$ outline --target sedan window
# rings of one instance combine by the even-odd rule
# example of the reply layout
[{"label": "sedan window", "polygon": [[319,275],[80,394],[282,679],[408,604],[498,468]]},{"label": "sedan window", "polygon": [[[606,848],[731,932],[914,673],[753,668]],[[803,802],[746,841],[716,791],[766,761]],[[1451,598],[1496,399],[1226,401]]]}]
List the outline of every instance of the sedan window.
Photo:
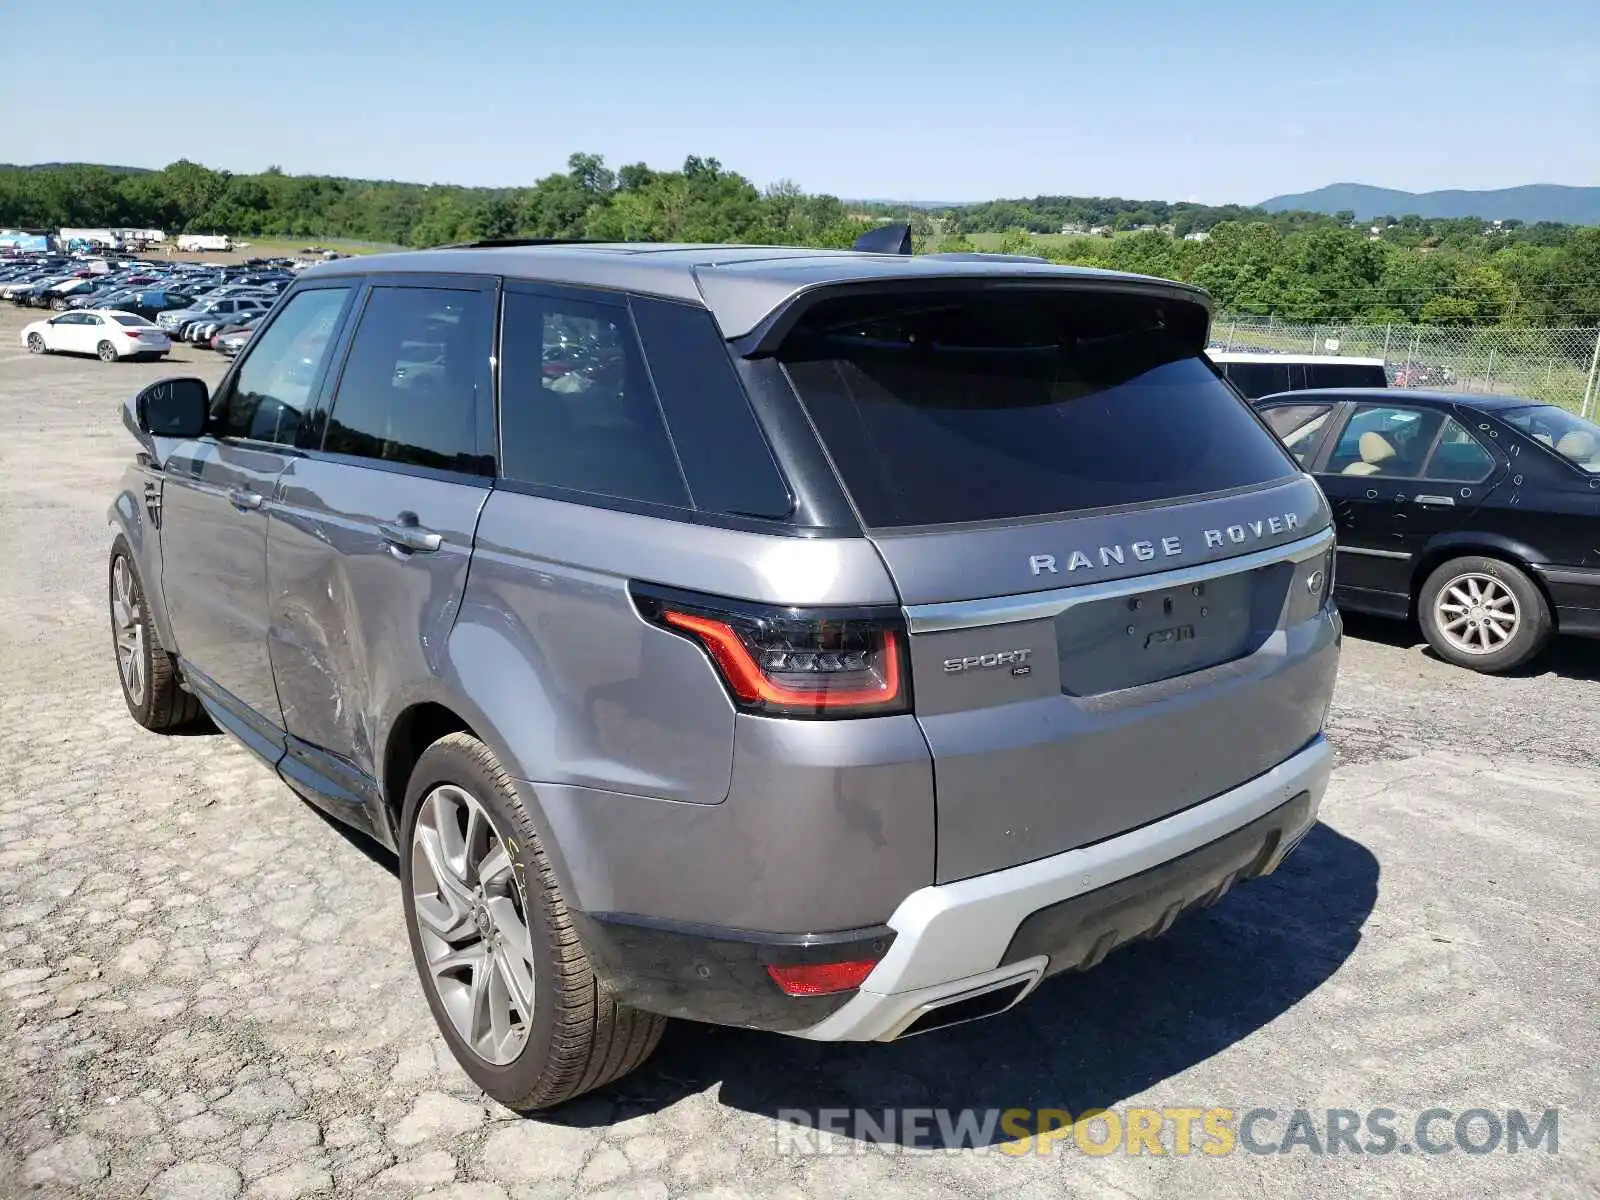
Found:
[{"label": "sedan window", "polygon": [[1266,410],[1261,414],[1302,467],[1313,457],[1328,423],[1333,406],[1329,404],[1280,405]]},{"label": "sedan window", "polygon": [[1478,483],[1484,481],[1494,470],[1496,463],[1492,454],[1463,426],[1453,418],[1448,417],[1424,473],[1424,479],[1464,483]]},{"label": "sedan window", "polygon": [[1422,467],[1444,418],[1441,413],[1387,405],[1362,405],[1356,409],[1342,433],[1324,473],[1395,478],[1418,478],[1422,473]]},{"label": "sedan window", "polygon": [[1506,422],[1579,467],[1592,474],[1600,474],[1600,426],[1555,406],[1539,405],[1500,413]]}]

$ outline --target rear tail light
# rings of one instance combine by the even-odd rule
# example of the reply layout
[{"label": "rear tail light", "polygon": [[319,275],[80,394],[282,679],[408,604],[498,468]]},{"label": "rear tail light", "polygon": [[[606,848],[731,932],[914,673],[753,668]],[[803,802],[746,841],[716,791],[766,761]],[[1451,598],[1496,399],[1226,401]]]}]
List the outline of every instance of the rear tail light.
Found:
[{"label": "rear tail light", "polygon": [[792,608],[718,599],[636,584],[631,591],[643,619],[699,644],[716,668],[738,709],[765,715],[820,718],[887,715],[910,711],[910,682],[903,620],[896,608]]},{"label": "rear tail light", "polygon": [[844,962],[785,966],[770,965],[766,968],[769,975],[784,993],[790,996],[818,996],[856,989],[862,984],[877,964],[874,959]]}]

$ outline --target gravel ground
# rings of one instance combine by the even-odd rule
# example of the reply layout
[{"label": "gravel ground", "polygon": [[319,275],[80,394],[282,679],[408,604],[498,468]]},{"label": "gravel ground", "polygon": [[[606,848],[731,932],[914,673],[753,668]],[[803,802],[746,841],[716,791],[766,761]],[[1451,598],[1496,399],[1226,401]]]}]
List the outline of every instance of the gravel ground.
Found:
[{"label": "gravel ground", "polygon": [[[1484,679],[1432,660],[1402,627],[1352,621],[1332,727],[1340,762],[1321,825],[1275,877],[1246,886],[1166,939],[1123,951],[1091,975],[1059,981],[1003,1018],[893,1046],[820,1047],[765,1035],[678,1025],[641,1073],[546,1120],[523,1120],[487,1101],[449,1059],[433,1028],[407,956],[393,862],[338,832],[223,736],[156,737],[134,726],[118,695],[104,605],[106,506],[133,444],[119,426],[118,401],[142,381],[185,370],[216,379],[224,364],[199,350],[159,366],[26,356],[17,342],[21,313],[0,310],[0,770],[9,785],[0,791],[0,1195],[208,1197],[345,1195],[706,1197],[1406,1195],[1592,1197],[1598,1193],[1600,797],[1600,646],[1565,644],[1533,673]],[[1273,1108],[1256,1139],[1276,1145],[1294,1109],[1395,1109],[1402,1142],[1423,1109],[1559,1110],[1559,1153],[1262,1154],[1089,1156],[1065,1141],[1049,1156],[984,1149],[897,1153],[841,1137],[826,1156],[795,1154],[791,1110],[842,1107]]]}]

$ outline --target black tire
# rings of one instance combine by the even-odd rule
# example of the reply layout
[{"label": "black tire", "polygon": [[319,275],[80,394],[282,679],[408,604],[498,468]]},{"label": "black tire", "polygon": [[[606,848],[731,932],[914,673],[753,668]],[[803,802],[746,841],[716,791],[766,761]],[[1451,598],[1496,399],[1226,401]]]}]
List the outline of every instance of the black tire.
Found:
[{"label": "black tire", "polygon": [[[667,1019],[624,1006],[596,975],[572,922],[544,849],[508,775],[487,746],[467,733],[456,733],[438,740],[423,753],[411,776],[404,801],[400,842],[400,871],[407,932],[423,991],[442,1035],[461,1067],[488,1095],[512,1110],[527,1112],[550,1108],[615,1080],[637,1069],[657,1047]],[[510,854],[532,946],[533,1016],[520,1051],[502,1066],[478,1054],[458,1033],[432,978],[419,929],[413,874],[415,835],[424,800],[441,785],[451,785],[470,794],[503,832],[502,843]]]},{"label": "black tire", "polygon": [[[154,629],[136,563],[124,537],[120,534],[113,544],[108,571],[108,606],[111,618],[114,659],[124,700],[135,721],[146,729],[158,732],[170,732],[194,725],[201,719],[202,711],[198,698],[182,688],[176,659],[160,645]],[[118,563],[123,563],[137,611],[136,625],[140,628],[129,651],[137,658],[141,688],[133,688],[124,665],[123,641],[127,635],[119,620],[118,601]]]},{"label": "black tire", "polygon": [[112,343],[108,341],[103,341],[98,344],[96,352],[101,362],[110,363],[117,361],[118,357],[116,349]]},{"label": "black tire", "polygon": [[[1499,558],[1473,555],[1452,559],[1440,565],[1427,578],[1418,596],[1418,619],[1427,641],[1439,656],[1456,665],[1488,674],[1510,671],[1528,662],[1546,647],[1554,632],[1553,618],[1545,595],[1523,569]],[[1489,642],[1490,646],[1468,650],[1462,644],[1468,635],[1486,626],[1485,605],[1447,609],[1441,606],[1441,594],[1446,605],[1462,603],[1455,598],[1472,591],[1475,585],[1479,592],[1509,593],[1511,601],[1488,607],[1496,612],[1513,614],[1508,638],[1487,631],[1471,640]],[[1460,617],[1470,623],[1453,635],[1445,626],[1451,617]],[[1497,627],[1506,624],[1504,615],[1495,617]]]},{"label": "black tire", "polygon": [[27,340],[27,347],[30,353],[41,355],[48,352],[46,344],[41,334],[36,332],[30,334]]}]

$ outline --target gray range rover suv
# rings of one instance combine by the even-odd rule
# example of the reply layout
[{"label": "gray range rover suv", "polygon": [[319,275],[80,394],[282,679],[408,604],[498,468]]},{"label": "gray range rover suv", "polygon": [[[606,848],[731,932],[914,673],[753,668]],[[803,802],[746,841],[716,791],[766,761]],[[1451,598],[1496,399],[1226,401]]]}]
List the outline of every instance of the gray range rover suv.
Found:
[{"label": "gray range rover suv", "polygon": [[407,931],[427,1001],[455,1057],[491,1096],[519,1110],[546,1107],[619,1077],[645,1060],[672,1016],[836,1041],[887,1041],[1007,1010],[1052,974],[1081,969],[1278,864],[1312,825],[1331,765],[1323,730],[1342,632],[1330,600],[1333,534],[1323,495],[1207,362],[1208,297],[1179,283],[1002,258],[753,247],[488,243],[341,261],[307,270],[285,294],[213,393],[198,379],[161,380],[127,403],[123,417],[141,446],[111,509],[110,612],[125,699],[137,722],[164,731],[209,714],[309,801],[397,852]]}]

